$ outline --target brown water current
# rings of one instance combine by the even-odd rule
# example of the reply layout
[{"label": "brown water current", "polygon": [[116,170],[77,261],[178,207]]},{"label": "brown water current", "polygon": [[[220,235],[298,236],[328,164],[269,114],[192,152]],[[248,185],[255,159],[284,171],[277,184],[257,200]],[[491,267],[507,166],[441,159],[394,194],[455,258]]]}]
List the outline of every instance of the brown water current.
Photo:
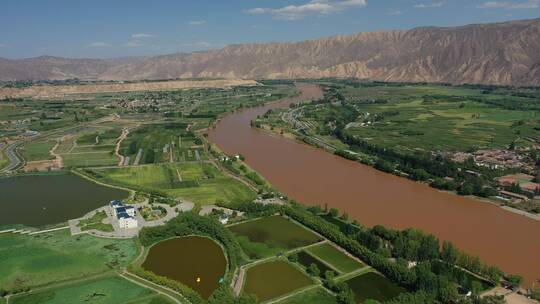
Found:
[{"label": "brown water current", "polygon": [[229,154],[241,153],[245,157],[247,163],[265,177],[275,187],[289,196],[305,204],[327,204],[348,213],[350,217],[368,226],[379,224],[394,228],[414,227],[435,234],[442,240],[449,240],[470,254],[479,255],[486,263],[500,266],[505,272],[521,274],[528,284],[540,279],[540,222],[504,210],[490,204],[448,193],[438,191],[428,186],[382,172],[356,162],[350,161],[305,144],[270,134],[250,127],[250,121],[270,109],[287,107],[291,104],[322,97],[322,92],[316,85],[298,84],[302,96],[282,99],[278,102],[233,113],[223,118],[209,134],[210,140]]}]

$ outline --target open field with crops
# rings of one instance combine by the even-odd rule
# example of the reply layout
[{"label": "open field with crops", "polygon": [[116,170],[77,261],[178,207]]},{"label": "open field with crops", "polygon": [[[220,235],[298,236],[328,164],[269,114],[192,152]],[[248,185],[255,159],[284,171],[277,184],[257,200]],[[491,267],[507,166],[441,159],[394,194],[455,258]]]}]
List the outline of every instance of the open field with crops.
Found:
[{"label": "open field with crops", "polygon": [[99,169],[92,170],[98,179],[102,181],[144,191],[160,193],[172,197],[181,198],[202,204],[212,204],[218,202],[246,201],[255,198],[255,193],[245,185],[229,177],[225,176],[216,168],[213,165],[205,163],[179,163],[177,164],[166,164],[146,166],[130,167],[114,169]]}]

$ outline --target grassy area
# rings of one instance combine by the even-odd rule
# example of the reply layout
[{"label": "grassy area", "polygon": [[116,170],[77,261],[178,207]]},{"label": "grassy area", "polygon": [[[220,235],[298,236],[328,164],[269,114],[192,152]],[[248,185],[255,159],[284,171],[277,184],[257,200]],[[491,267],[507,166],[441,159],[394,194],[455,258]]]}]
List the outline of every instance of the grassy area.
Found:
[{"label": "grassy area", "polygon": [[115,230],[111,224],[105,224],[101,222],[108,217],[105,211],[100,211],[90,218],[86,219],[80,221],[78,225],[81,229],[83,231],[95,229],[101,231],[107,232],[111,232]]},{"label": "grassy area", "polygon": [[345,281],[353,291],[355,294],[357,303],[363,303],[366,299],[371,299],[383,302],[392,299],[406,290],[394,284],[386,278],[379,274],[372,272],[363,274]]},{"label": "grassy area", "polygon": [[44,160],[53,159],[54,157],[50,155],[49,151],[53,148],[56,143],[54,140],[43,139],[45,140],[41,140],[33,141],[24,145],[21,150],[24,158],[28,161]]},{"label": "grassy area", "polygon": [[80,167],[103,166],[110,166],[118,164],[118,159],[113,153],[106,151],[101,151],[103,152],[91,153],[63,154],[62,155],[64,162],[64,167]]},{"label": "grassy area", "polygon": [[267,257],[287,250],[312,244],[321,240],[321,238],[299,225],[281,216],[272,216],[232,226],[229,229],[236,234],[240,244],[247,255],[254,259],[258,258]]},{"label": "grassy area", "polygon": [[98,238],[87,235],[71,236],[67,230],[54,232],[32,236],[26,235],[4,234],[0,235],[0,285],[10,290],[43,285],[55,282],[77,278],[108,271],[112,268],[120,267],[130,262],[139,253],[134,240],[118,240]]},{"label": "grassy area", "polygon": [[259,301],[264,301],[278,297],[312,284],[311,279],[293,266],[285,261],[278,260],[257,265],[248,269],[246,275],[246,281],[242,292],[246,294],[254,294]]},{"label": "grassy area", "polygon": [[168,196],[181,198],[201,204],[213,204],[217,202],[231,202],[251,200],[255,198],[255,193],[249,188],[243,184],[233,179],[223,175],[220,171],[210,164],[200,163],[184,163],[180,164],[165,164],[150,166],[144,166],[114,169],[96,170],[94,171],[102,181],[146,191],[154,191],[164,194]]},{"label": "grassy area", "polygon": [[278,304],[310,304],[314,303],[321,304],[336,304],[338,303],[335,297],[328,292],[322,287],[316,287],[318,288],[311,289],[307,291],[301,292],[291,297],[278,302]]},{"label": "grassy area", "polygon": [[49,289],[39,292],[19,297],[12,298],[10,302],[17,304],[43,303],[45,304],[82,303],[86,302],[104,304],[127,303],[170,303],[165,299],[160,297],[153,291],[140,286],[117,276],[111,276],[109,277],[96,279]]},{"label": "grassy area", "polygon": [[350,257],[329,243],[325,243],[320,245],[311,247],[306,250],[313,255],[321,259],[329,264],[333,266],[338,270],[343,273],[347,273],[363,267],[365,265]]}]

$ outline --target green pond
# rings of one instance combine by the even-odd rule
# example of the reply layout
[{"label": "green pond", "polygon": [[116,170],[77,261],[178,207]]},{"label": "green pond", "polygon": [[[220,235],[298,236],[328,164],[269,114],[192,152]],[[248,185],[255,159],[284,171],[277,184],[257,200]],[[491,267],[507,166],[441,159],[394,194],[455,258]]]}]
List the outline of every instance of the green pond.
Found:
[{"label": "green pond", "polygon": [[298,262],[304,266],[309,267],[312,263],[316,265],[320,271],[320,274],[323,275],[327,271],[333,271],[337,274],[337,271],[331,268],[324,263],[319,260],[308,253],[304,251],[302,251],[298,253]]},{"label": "green pond", "polygon": [[312,284],[312,280],[295,267],[284,261],[278,260],[257,265],[252,267],[247,270],[247,275],[245,284],[243,290],[244,294],[254,294],[260,302],[275,298],[301,288]]},{"label": "green pond", "polygon": [[228,228],[236,234],[248,237],[251,242],[264,243],[272,247],[276,247],[288,249],[305,246],[321,240],[322,239],[310,231],[295,223],[281,216],[276,215],[232,226]]},{"label": "green pond", "polygon": [[389,300],[406,291],[405,289],[393,283],[383,276],[373,272],[364,274],[345,281],[353,291],[355,294],[357,303],[363,303],[365,300],[370,299],[376,300],[382,302]]},{"label": "green pond", "polygon": [[227,263],[223,250],[216,242],[206,237],[194,236],[187,236],[189,237],[176,238],[163,241],[156,244],[151,247],[142,267],[158,275],[166,277],[180,282],[196,291],[204,298],[208,298],[214,290],[218,288],[220,284],[220,280],[225,274]]},{"label": "green pond", "polygon": [[29,175],[0,178],[0,191],[1,195],[0,206],[0,227],[18,224],[22,224],[26,226],[37,227],[65,222],[70,219],[77,218],[96,208],[106,205],[113,199],[122,199],[128,197],[128,192],[113,188],[102,186],[70,173],[63,174]]}]

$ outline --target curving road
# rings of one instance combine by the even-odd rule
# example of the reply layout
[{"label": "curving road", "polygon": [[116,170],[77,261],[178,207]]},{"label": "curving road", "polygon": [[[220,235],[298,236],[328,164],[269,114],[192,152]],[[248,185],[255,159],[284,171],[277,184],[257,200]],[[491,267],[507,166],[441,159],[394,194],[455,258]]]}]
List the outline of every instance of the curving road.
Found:
[{"label": "curving road", "polygon": [[9,145],[5,148],[5,153],[8,158],[10,162],[8,165],[0,170],[1,173],[8,173],[16,169],[24,163],[24,159],[18,154],[17,149],[19,147],[26,141],[22,140],[21,141],[17,141]]}]

